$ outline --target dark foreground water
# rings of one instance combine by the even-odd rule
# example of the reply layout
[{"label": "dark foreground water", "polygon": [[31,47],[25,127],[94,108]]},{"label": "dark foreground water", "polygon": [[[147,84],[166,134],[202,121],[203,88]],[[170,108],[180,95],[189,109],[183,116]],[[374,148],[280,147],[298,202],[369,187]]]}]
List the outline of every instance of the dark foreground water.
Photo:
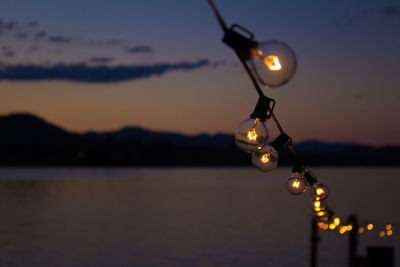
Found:
[{"label": "dark foreground water", "polygon": [[[308,266],[309,253],[310,203],[309,192],[300,197],[287,194],[284,183],[290,169],[280,169],[265,174],[251,168],[232,169],[216,168],[190,169],[170,169],[0,169],[0,266]],[[380,238],[376,230],[360,236],[359,254],[365,254],[366,246],[395,246],[395,263],[399,267],[400,257],[400,169],[339,168],[335,169],[314,169],[320,180],[330,186],[329,205],[345,220],[349,213],[357,212],[361,221],[369,219],[382,225],[387,222],[394,224],[394,235],[389,238]],[[319,266],[346,266],[348,236],[329,232],[320,232],[322,239],[319,248]]]}]

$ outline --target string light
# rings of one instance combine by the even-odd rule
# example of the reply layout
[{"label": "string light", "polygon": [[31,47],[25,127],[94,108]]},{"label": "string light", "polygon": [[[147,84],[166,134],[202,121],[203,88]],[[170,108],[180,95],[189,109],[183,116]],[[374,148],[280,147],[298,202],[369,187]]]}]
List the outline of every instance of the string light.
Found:
[{"label": "string light", "polygon": [[[293,169],[286,181],[287,190],[292,194],[297,195],[304,193],[310,185],[312,189],[313,214],[317,222],[318,227],[324,230],[335,230],[341,234],[354,230],[352,224],[342,225],[339,217],[335,216],[334,212],[328,208],[326,199],[330,193],[327,185],[319,184],[316,177],[311,171],[305,170],[302,160],[298,157],[292,145],[292,140],[285,132],[274,114],[275,101],[265,96],[259,85],[260,84],[266,87],[275,87],[283,85],[293,77],[297,64],[295,53],[288,45],[280,41],[269,41],[260,43],[254,39],[254,35],[242,26],[235,24],[228,28],[218,11],[213,0],[208,0],[224,32],[223,42],[232,48],[235,52],[259,95],[259,99],[253,112],[248,119],[239,124],[235,131],[235,144],[243,151],[252,154],[252,164],[261,171],[269,171],[277,167],[279,156],[279,152],[286,144],[294,159]],[[268,144],[269,133],[265,123],[267,119],[272,119],[280,134],[274,141]],[[379,237],[389,236],[393,234],[392,224],[387,224],[383,230],[379,232]],[[356,228],[358,234],[364,233],[366,229],[371,232],[374,227],[372,223]]]}]

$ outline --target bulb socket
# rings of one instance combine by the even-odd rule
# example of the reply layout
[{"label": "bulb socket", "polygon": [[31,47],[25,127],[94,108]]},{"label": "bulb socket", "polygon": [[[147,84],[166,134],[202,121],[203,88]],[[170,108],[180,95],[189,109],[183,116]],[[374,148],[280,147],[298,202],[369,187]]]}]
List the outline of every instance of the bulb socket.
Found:
[{"label": "bulb socket", "polygon": [[281,133],[271,144],[271,145],[274,149],[278,151],[282,149],[284,145],[288,143],[290,139],[290,138],[287,134],[283,133]]},{"label": "bulb socket", "polygon": [[275,101],[272,99],[265,96],[260,96],[252,114],[249,116],[254,119],[259,119],[263,122],[264,122],[271,117],[272,112],[275,105]]},{"label": "bulb socket", "polygon": [[[254,36],[251,32],[244,28],[240,26],[235,24],[230,29],[226,31],[222,40],[222,41],[233,49],[235,50],[235,51],[241,59],[248,60],[250,57],[250,50],[257,47],[259,42],[252,40]],[[238,28],[249,35],[249,37],[246,37],[235,30],[235,28]]]},{"label": "bulb socket", "polygon": [[307,180],[307,182],[311,185],[313,185],[317,183],[317,180],[315,174],[310,171],[306,171],[308,172],[305,172],[304,176]]},{"label": "bulb socket", "polygon": [[293,167],[292,172],[302,172],[303,170],[303,163],[302,159],[297,157],[296,159],[295,157],[295,161]]}]

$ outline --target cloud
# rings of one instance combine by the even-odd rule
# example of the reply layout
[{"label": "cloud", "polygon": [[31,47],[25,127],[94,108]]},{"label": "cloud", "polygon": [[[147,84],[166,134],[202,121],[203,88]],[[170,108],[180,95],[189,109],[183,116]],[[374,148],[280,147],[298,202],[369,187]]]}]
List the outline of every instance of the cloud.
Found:
[{"label": "cloud", "polygon": [[153,48],[150,46],[144,45],[142,46],[137,46],[128,48],[125,50],[129,53],[150,53],[154,52]]},{"label": "cloud", "polygon": [[39,31],[41,32],[37,32],[35,35],[35,38],[38,39],[44,38],[46,36],[46,32],[44,31]]},{"label": "cloud", "polygon": [[0,33],[4,32],[5,31],[12,31],[18,28],[18,24],[17,23],[12,21],[6,22],[4,22],[4,21],[0,19]]},{"label": "cloud", "polygon": [[385,15],[392,16],[400,16],[400,7],[393,5],[389,6],[387,6],[382,9],[382,13]]},{"label": "cloud", "polygon": [[103,45],[108,46],[119,45],[123,42],[121,40],[115,39],[109,39],[111,40],[100,41],[92,40],[88,41],[89,46],[90,45],[97,46],[105,46]]},{"label": "cloud", "polygon": [[0,71],[0,80],[38,81],[41,80],[64,80],[93,83],[116,82],[147,78],[154,76],[160,76],[170,71],[189,71],[204,67],[210,64],[207,59],[202,59],[195,62],[163,63],[151,65],[115,66],[111,67],[105,66],[89,66],[84,63],[72,64],[64,64],[64,63],[52,66],[30,65],[5,65]]},{"label": "cloud", "polygon": [[48,41],[56,43],[70,43],[71,41],[71,39],[67,37],[59,36],[49,36],[48,39]]},{"label": "cloud", "polygon": [[28,23],[27,26],[31,28],[34,27],[35,27],[39,24],[38,23],[37,21],[32,21]]},{"label": "cloud", "polygon": [[3,53],[5,54],[4,55],[7,57],[13,57],[17,54],[13,51],[7,51]]},{"label": "cloud", "polygon": [[28,38],[28,34],[23,32],[22,33],[18,33],[14,36],[18,39],[24,39]]},{"label": "cloud", "polygon": [[109,63],[113,61],[113,58],[107,57],[94,57],[90,59],[89,62],[99,64],[104,64]]},{"label": "cloud", "polygon": [[217,68],[221,66],[223,66],[227,64],[227,61],[225,60],[217,60],[219,61],[214,61],[211,65],[212,68]]}]

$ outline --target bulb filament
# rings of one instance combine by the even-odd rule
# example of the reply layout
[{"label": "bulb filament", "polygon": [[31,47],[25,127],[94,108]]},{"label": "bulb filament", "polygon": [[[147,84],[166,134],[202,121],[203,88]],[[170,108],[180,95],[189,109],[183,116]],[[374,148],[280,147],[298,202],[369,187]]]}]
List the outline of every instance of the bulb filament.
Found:
[{"label": "bulb filament", "polygon": [[319,195],[323,195],[324,194],[324,190],[321,188],[317,188],[316,192],[318,196]]},{"label": "bulb filament", "polygon": [[300,181],[293,181],[292,186],[293,187],[298,189],[300,186]]},{"label": "bulb filament", "polygon": [[252,127],[251,132],[250,130],[247,134],[247,138],[251,141],[256,141],[257,139],[257,134],[255,129],[253,128]]},{"label": "bulb filament", "polygon": [[278,57],[274,55],[269,55],[269,56],[264,58],[264,64],[272,71],[277,71],[282,69],[280,68],[282,68]]},{"label": "bulb filament", "polygon": [[264,163],[268,163],[270,160],[270,155],[268,152],[267,154],[263,154],[261,157],[261,161]]}]

